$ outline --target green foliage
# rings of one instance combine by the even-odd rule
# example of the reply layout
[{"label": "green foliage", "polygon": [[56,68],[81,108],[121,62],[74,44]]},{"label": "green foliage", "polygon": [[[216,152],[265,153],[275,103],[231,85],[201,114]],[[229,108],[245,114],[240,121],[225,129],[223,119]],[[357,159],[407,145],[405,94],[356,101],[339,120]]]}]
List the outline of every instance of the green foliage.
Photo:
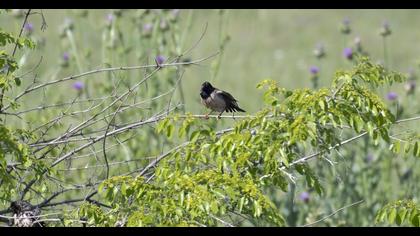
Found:
[{"label": "green foliage", "polygon": [[[26,141],[27,139],[32,140],[33,136],[26,131],[21,129],[17,129],[12,131],[0,123],[0,175],[1,179],[0,192],[0,199],[5,201],[14,198],[17,191],[16,187],[18,180],[18,176],[17,169],[24,170],[32,174],[26,176],[22,179],[28,180],[32,178],[41,178],[41,174],[47,169],[44,162],[35,158],[31,153]],[[44,184],[39,186],[41,192],[45,191]]]},{"label": "green foliage", "polygon": [[101,208],[94,204],[85,202],[80,205],[78,209],[74,210],[68,214],[65,215],[64,224],[66,226],[72,226],[76,223],[81,223],[90,226],[108,226],[106,227],[114,226],[115,222],[115,216],[111,214],[107,215],[104,212]]},{"label": "green foliage", "polygon": [[410,153],[415,157],[420,157],[420,142],[418,138],[414,138],[406,141],[396,140],[390,144],[389,149],[393,152],[398,154],[401,153],[410,154]]},{"label": "green foliage", "polygon": [[405,76],[401,73],[393,71],[389,71],[385,69],[382,65],[373,63],[366,57],[361,56],[357,58],[358,62],[357,64],[350,73],[345,73],[347,72],[340,71],[336,73],[336,77],[333,82],[334,85],[336,85],[342,81],[351,82],[352,84],[357,83],[363,82],[372,86],[377,87],[380,85],[388,84],[392,84],[396,82],[402,82],[406,80]]},{"label": "green foliage", "polygon": [[[0,126],[0,200],[7,202],[15,198],[18,190],[16,186],[19,181],[26,180],[33,178],[41,178],[41,174],[46,170],[46,164],[33,156],[27,144],[29,141],[34,139],[34,135],[26,130],[9,127],[3,123]],[[18,68],[18,64],[15,58],[4,50],[0,50],[0,88],[1,98],[8,99],[3,93],[13,87],[12,80],[19,87],[21,83],[20,78],[16,77],[14,74]],[[14,47],[16,45],[17,49],[27,48],[32,49],[36,48],[34,42],[27,38],[21,37],[17,37],[0,29],[0,46],[4,48],[8,46]],[[26,174],[24,178],[20,177],[16,170],[27,171],[32,174]],[[45,183],[37,186],[41,192],[45,192]],[[15,104],[11,107],[15,108],[19,105]]]},{"label": "green foliage", "polygon": [[221,174],[213,170],[209,170],[198,172],[191,176],[179,172],[169,173],[167,168],[160,168],[156,174],[160,177],[152,183],[146,183],[144,178],[140,177],[133,179],[129,177],[120,177],[112,178],[104,182],[99,188],[100,191],[106,198],[115,210],[122,212],[126,212],[128,216],[128,226],[157,226],[170,225],[174,226],[185,225],[194,225],[198,222],[203,224],[216,225],[216,221],[208,215],[225,215],[227,211],[236,209],[240,213],[246,212],[258,218],[264,215],[269,215],[269,220],[278,224],[283,224],[284,220],[273,211],[273,207],[266,197],[254,186],[251,179],[237,176],[230,176],[226,174]]},{"label": "green foliage", "polygon": [[[373,65],[366,59],[362,58],[354,70],[338,73],[331,89],[323,88],[316,91],[301,89],[291,91],[278,87],[274,81],[266,80],[258,84],[258,88],[267,87],[263,100],[269,105],[255,115],[237,122],[232,130],[216,132],[189,114],[183,117],[176,115],[160,121],[156,127],[157,133],[164,133],[170,140],[174,135],[175,127],[178,127],[178,137],[189,137],[189,141],[159,162],[154,172],[134,178],[129,176],[119,176],[108,179],[99,186],[99,191],[111,206],[113,212],[118,212],[117,218],[126,217],[128,226],[193,225],[218,225],[214,217],[222,217],[235,213],[258,219],[270,225],[285,225],[284,218],[275,204],[264,194],[264,188],[278,188],[287,193],[289,178],[292,179],[290,172],[295,171],[305,177],[308,186],[322,196],[325,191],[314,171],[301,156],[309,146],[318,152],[315,156],[328,155],[332,149],[341,147],[342,143],[336,130],[349,127],[358,134],[366,132],[378,143],[380,138],[386,142],[390,141],[388,133],[391,125],[395,122],[395,118],[378,96],[366,87],[364,83],[378,85],[385,81],[389,83],[401,81],[402,75],[392,72],[388,73],[381,66]],[[104,220],[99,217],[95,224],[104,225],[116,218]]]},{"label": "green foliage", "polygon": [[[0,50],[0,88],[2,91],[6,91],[11,88],[11,81],[15,82],[16,86],[20,86],[21,83],[20,78],[14,76],[14,72],[18,69],[18,64],[13,56],[8,54],[5,50]],[[8,45],[16,45],[20,49],[26,47],[30,49],[34,49],[35,45],[33,41],[27,38],[22,37],[20,38],[16,37],[11,34],[4,31],[0,27],[0,47],[5,47]]]},{"label": "green foliage", "polygon": [[412,200],[399,200],[386,205],[380,210],[377,213],[375,220],[376,224],[381,223],[396,224],[400,226],[404,224],[404,223],[409,224],[415,227],[420,227],[420,207]]}]

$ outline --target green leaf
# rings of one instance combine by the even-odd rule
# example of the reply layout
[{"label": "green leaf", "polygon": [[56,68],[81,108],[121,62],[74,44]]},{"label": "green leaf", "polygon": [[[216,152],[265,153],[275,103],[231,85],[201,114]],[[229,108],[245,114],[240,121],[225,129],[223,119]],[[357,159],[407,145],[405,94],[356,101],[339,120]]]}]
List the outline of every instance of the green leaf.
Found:
[{"label": "green leaf", "polygon": [[20,86],[21,85],[21,81],[20,78],[16,77],[14,79],[17,86]]},{"label": "green leaf", "polygon": [[374,130],[373,126],[371,122],[369,122],[368,121],[367,126],[366,128],[370,136],[373,136],[373,132]]},{"label": "green leaf", "polygon": [[259,217],[261,215],[262,211],[260,204],[259,205],[258,201],[254,201],[254,217]]},{"label": "green leaf", "polygon": [[395,220],[397,212],[396,208],[392,208],[388,215],[388,222],[391,224],[393,224]]},{"label": "green leaf", "polygon": [[286,154],[283,149],[280,148],[279,151],[281,158],[283,164],[288,168],[289,168],[289,163],[288,158]]},{"label": "green leaf", "polygon": [[124,197],[127,193],[127,186],[125,182],[124,181],[121,185],[121,192],[123,196],[124,194]]},{"label": "green leaf", "polygon": [[416,227],[420,227],[420,214],[416,214],[416,215],[412,217],[411,221],[412,225]]},{"label": "green leaf", "polygon": [[320,104],[321,109],[325,111],[326,109],[325,108],[326,106],[324,100],[320,100],[319,102],[319,106]]},{"label": "green leaf", "polygon": [[354,128],[357,133],[361,133],[360,132],[363,126],[363,122],[361,118],[357,116],[355,117],[354,118]]},{"label": "green leaf", "polygon": [[413,155],[416,156],[420,156],[420,153],[419,146],[418,142],[415,142],[413,150]]},{"label": "green leaf", "polygon": [[382,208],[377,214],[376,219],[376,223],[383,222],[385,220],[386,214],[387,213],[386,208]]},{"label": "green leaf", "polygon": [[388,143],[390,143],[390,139],[388,133],[385,129],[381,129],[380,132],[382,138]]},{"label": "green leaf", "polygon": [[157,134],[158,133],[160,133],[165,129],[169,122],[169,119],[164,119],[158,123],[156,127]]},{"label": "green leaf", "polygon": [[394,145],[393,150],[395,153],[399,153],[400,151],[401,144],[400,141],[396,141],[395,143],[394,141]]},{"label": "green leaf", "polygon": [[199,137],[200,131],[201,130],[196,130],[194,131],[193,131],[190,137],[190,141],[193,142],[197,141]]},{"label": "green leaf", "polygon": [[324,192],[324,190],[322,186],[317,179],[315,182],[315,186],[314,186],[316,191],[320,197],[321,196],[322,196]]},{"label": "green leaf", "polygon": [[32,161],[31,159],[26,159],[23,164],[25,165],[23,166],[27,168],[31,166],[33,162]]},{"label": "green leaf", "polygon": [[242,211],[245,200],[245,197],[243,197],[240,199],[239,208],[239,213],[243,212]]},{"label": "green leaf", "polygon": [[212,211],[215,215],[217,213],[219,208],[217,204],[218,203],[214,201],[212,202],[211,203],[210,207],[211,213]]},{"label": "green leaf", "polygon": [[398,212],[396,219],[396,221],[397,225],[401,225],[404,221],[406,216],[407,211],[408,210],[404,208],[399,211]]},{"label": "green leaf", "polygon": [[175,128],[173,124],[169,124],[166,129],[166,134],[168,138],[171,138],[174,130]]},{"label": "green leaf", "polygon": [[404,151],[405,153],[409,153],[410,149],[410,145],[411,146],[409,142],[406,142],[404,146]]}]

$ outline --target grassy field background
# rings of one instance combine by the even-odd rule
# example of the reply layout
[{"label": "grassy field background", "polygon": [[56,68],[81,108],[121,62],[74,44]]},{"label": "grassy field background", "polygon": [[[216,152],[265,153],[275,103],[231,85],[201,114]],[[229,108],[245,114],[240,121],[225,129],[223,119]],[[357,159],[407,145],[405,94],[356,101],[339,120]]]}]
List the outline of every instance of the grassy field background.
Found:
[{"label": "grassy field background", "polygon": [[[291,89],[298,88],[312,88],[310,66],[319,66],[320,87],[329,86],[336,71],[342,69],[350,69],[354,63],[343,56],[344,47],[354,47],[355,38],[360,37],[362,46],[369,54],[373,62],[384,63],[390,69],[406,73],[410,71],[418,77],[420,70],[420,10],[294,10],[181,10],[177,25],[182,43],[181,52],[191,47],[200,37],[207,23],[207,29],[201,41],[191,52],[190,59],[204,58],[219,51],[219,55],[200,64],[186,67],[182,80],[182,90],[185,97],[185,112],[202,115],[206,111],[200,103],[199,90],[203,81],[210,81],[214,86],[230,92],[239,100],[239,105],[251,115],[263,107],[262,92],[256,89],[257,83],[264,79],[274,79],[283,87]],[[32,70],[35,66],[37,79],[46,82],[108,66],[116,67],[154,64],[153,60],[162,50],[139,37],[139,25],[131,23],[138,10],[127,10],[115,21],[121,33],[125,47],[131,47],[130,51],[124,52],[117,49],[110,52],[105,48],[109,41],[106,37],[107,17],[113,10],[89,10],[86,17],[81,16],[82,10],[42,10],[48,27],[45,31],[40,31],[42,19],[39,15],[31,16],[30,21],[33,25],[32,38],[39,42],[36,50],[23,53],[19,51],[17,57],[23,65],[21,72]],[[289,223],[297,225],[312,222],[335,209],[363,198],[366,204],[363,208],[346,211],[322,223],[326,225],[371,225],[376,211],[387,201],[408,197],[418,197],[420,189],[416,184],[420,178],[418,160],[403,160],[399,158],[391,158],[386,144],[368,151],[374,153],[375,165],[367,163],[358,151],[364,148],[362,141],[341,153],[348,158],[333,170],[329,169],[327,164],[319,169],[322,183],[330,187],[324,199],[313,194],[309,205],[299,201],[299,194],[305,190],[304,183],[291,197],[279,191],[272,194],[288,218]],[[23,110],[43,104],[72,100],[79,92],[72,88],[73,81],[69,81],[26,96],[18,110]],[[144,71],[130,71],[111,74],[97,74],[82,78],[88,92],[96,96],[104,95],[103,85],[109,85],[115,82],[114,76],[131,85],[143,78]],[[380,94],[393,110],[396,102],[386,101],[387,92],[397,92],[399,105],[404,108],[403,118],[420,114],[418,92],[407,97],[403,83],[381,89]],[[161,143],[149,140],[148,133],[142,133],[147,143],[136,153],[131,153],[129,148],[122,152],[110,152],[110,156],[115,156],[115,160],[128,159],[138,156],[146,156],[150,150],[156,153],[162,152]],[[13,18],[9,15],[0,14],[0,28],[18,34],[22,20]],[[26,120],[41,124],[60,113],[58,109],[45,117],[32,113],[25,116]],[[60,37],[60,28],[70,18],[75,25],[71,36]],[[321,59],[315,57],[313,51],[319,42],[325,46],[326,57]],[[389,23],[392,33],[385,41],[379,32],[385,21]],[[350,20],[351,34],[345,35],[340,32],[340,26],[345,18]],[[418,121],[404,126],[394,133],[401,133],[407,130],[419,130]],[[402,183],[396,179],[410,169],[412,176],[410,181]],[[61,67],[64,52],[70,54],[69,67]],[[214,125],[218,127],[229,127],[234,121],[225,119]],[[149,91],[141,90],[138,94],[139,99],[150,97]],[[16,118],[16,125],[26,128],[32,125]],[[173,99],[174,103],[181,101],[181,94],[178,90]],[[127,122],[139,117],[146,111],[138,111]],[[23,80],[22,85],[30,84],[32,74]],[[138,57],[139,51],[148,51],[148,57]],[[164,81],[166,75],[164,69],[157,79]],[[11,92],[11,98],[22,90],[24,86]],[[163,92],[169,87],[164,84],[157,92]],[[125,169],[119,168],[112,173],[123,173]],[[370,193],[372,188],[379,188],[374,194]],[[382,161],[383,156],[390,157],[387,161]],[[289,208],[295,202],[296,209]],[[167,46],[174,43],[169,40]],[[148,23],[146,19],[140,24]]]},{"label": "grassy field background", "polygon": [[[208,28],[204,37],[192,53],[192,58],[199,58],[207,56],[218,51],[221,40],[220,35],[228,35],[230,39],[225,46],[219,71],[216,77],[212,72],[211,63],[207,61],[201,66],[189,68],[184,76],[183,81],[186,92],[186,109],[194,113],[202,112],[197,92],[202,82],[207,80],[224,89],[233,93],[250,114],[261,109],[260,94],[254,86],[263,79],[270,78],[279,81],[281,85],[287,88],[311,87],[309,67],[315,65],[320,67],[320,86],[329,84],[335,71],[339,69],[351,68],[352,63],[345,59],[342,54],[343,49],[354,45],[354,38],[360,36],[364,47],[375,62],[384,62],[383,40],[378,32],[384,21],[388,21],[393,34],[387,38],[387,48],[389,56],[389,68],[404,72],[411,68],[418,72],[417,62],[420,58],[420,31],[417,25],[420,19],[419,10],[297,10],[226,10],[221,20],[218,10],[180,10],[180,26],[187,29],[187,19],[190,13],[193,19],[191,29],[186,36],[185,49],[197,42],[207,22]],[[86,70],[101,67],[102,59],[101,32],[106,20],[106,15],[112,10],[90,10],[87,18],[79,18],[76,10],[43,10],[48,27],[43,33],[40,29],[41,23],[40,17],[33,17],[34,34],[46,39],[45,50],[33,52],[30,59],[34,61],[27,67],[34,66],[43,55],[43,62],[39,68],[40,74],[46,75],[42,80],[48,80],[48,75],[58,77],[80,72],[72,70],[62,71],[56,76],[57,62],[63,53],[59,35],[59,28],[67,18],[73,19],[75,24],[74,37],[79,54],[90,52],[93,56],[82,64],[82,68]],[[120,22],[126,40],[132,45],[139,45],[131,26],[124,19]],[[2,28],[18,32],[20,21],[10,22],[2,15],[0,24]],[[318,43],[325,44],[326,58],[319,61],[313,55],[313,50]],[[348,35],[340,34],[339,27],[346,16],[350,21],[352,32]],[[112,66],[139,65],[138,61],[132,57],[127,57],[125,61],[117,61]],[[396,85],[393,90],[403,94],[403,86]]]}]

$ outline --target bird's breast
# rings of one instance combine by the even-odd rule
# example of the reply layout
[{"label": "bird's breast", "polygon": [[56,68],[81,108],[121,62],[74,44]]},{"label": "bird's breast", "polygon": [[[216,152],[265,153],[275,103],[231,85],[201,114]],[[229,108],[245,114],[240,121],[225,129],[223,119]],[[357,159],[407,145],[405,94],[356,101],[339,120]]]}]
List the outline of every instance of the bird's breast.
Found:
[{"label": "bird's breast", "polygon": [[216,93],[212,93],[210,96],[205,99],[202,98],[202,103],[208,108],[214,111],[220,112],[224,111],[226,107],[226,103],[222,97]]}]

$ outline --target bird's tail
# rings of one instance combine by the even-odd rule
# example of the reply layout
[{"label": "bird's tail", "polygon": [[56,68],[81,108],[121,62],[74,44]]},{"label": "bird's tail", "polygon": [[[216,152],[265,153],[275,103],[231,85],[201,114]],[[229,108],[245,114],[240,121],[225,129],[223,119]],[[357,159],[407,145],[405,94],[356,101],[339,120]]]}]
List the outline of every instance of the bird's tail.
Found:
[{"label": "bird's tail", "polygon": [[246,112],[246,111],[240,108],[238,107],[240,106],[236,106],[235,109],[240,112]]},{"label": "bird's tail", "polygon": [[246,111],[242,109],[236,104],[229,104],[231,105],[227,107],[226,111],[229,112],[246,112]]}]

